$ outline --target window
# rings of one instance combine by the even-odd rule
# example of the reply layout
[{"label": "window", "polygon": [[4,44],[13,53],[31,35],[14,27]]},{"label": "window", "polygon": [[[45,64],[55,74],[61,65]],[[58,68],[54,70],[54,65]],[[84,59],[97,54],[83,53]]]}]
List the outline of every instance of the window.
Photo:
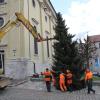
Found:
[{"label": "window", "polygon": [[4,22],[4,21],[3,17],[0,17],[0,27],[3,26]]},{"label": "window", "polygon": [[32,20],[35,26],[36,26],[40,23],[34,18],[32,18]]},{"label": "window", "polygon": [[38,54],[38,46],[37,41],[34,37],[34,53],[37,54]]},{"label": "window", "polygon": [[4,66],[4,50],[0,50],[0,69],[3,69],[3,75],[4,73],[4,69],[5,71]]},{"label": "window", "polygon": [[45,16],[45,20],[47,23],[47,16]]},{"label": "window", "polygon": [[53,24],[53,30],[55,30],[55,26]]},{"label": "window", "polygon": [[35,8],[35,0],[32,0],[32,3]]},{"label": "window", "polygon": [[[36,39],[34,37],[34,53],[37,54],[38,54],[38,44]],[[34,28],[36,29],[35,25]]]},{"label": "window", "polygon": [[48,58],[50,56],[49,51],[49,45],[48,36],[46,37],[47,39],[47,52]]},{"label": "window", "polygon": [[95,67],[99,67],[99,58],[95,58]]},{"label": "window", "polygon": [[36,68],[35,63],[33,63],[34,69],[34,73],[36,73]]},{"label": "window", "polygon": [[0,3],[4,3],[5,0],[0,0]]}]

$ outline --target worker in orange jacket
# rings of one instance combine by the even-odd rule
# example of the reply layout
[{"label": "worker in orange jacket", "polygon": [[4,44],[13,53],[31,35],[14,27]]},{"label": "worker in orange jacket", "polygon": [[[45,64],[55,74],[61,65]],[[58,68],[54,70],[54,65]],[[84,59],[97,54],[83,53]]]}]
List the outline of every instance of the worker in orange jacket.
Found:
[{"label": "worker in orange jacket", "polygon": [[56,86],[56,75],[55,77],[56,72],[53,70],[51,70],[52,76],[52,80],[53,86]]},{"label": "worker in orange jacket", "polygon": [[51,85],[52,75],[48,68],[45,69],[47,70],[43,73],[42,74],[46,77],[44,79],[46,83],[46,87],[48,92],[51,92]]},{"label": "worker in orange jacket", "polygon": [[72,72],[71,74],[70,70],[66,70],[66,75],[67,87],[70,92],[72,92]]},{"label": "worker in orange jacket", "polygon": [[61,91],[63,91],[63,92],[67,90],[67,89],[65,85],[65,74],[64,73],[60,73],[60,74],[59,78],[60,76],[59,81]]},{"label": "worker in orange jacket", "polygon": [[86,69],[85,78],[87,85],[88,89],[88,93],[89,95],[91,90],[95,95],[95,90],[92,89],[92,83],[93,73],[88,69]]}]

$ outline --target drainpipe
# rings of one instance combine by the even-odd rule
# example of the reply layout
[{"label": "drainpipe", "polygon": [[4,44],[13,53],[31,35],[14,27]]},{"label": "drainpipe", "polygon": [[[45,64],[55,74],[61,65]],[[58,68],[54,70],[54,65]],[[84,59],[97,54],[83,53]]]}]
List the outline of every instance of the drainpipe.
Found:
[{"label": "drainpipe", "polygon": [[32,72],[36,73],[36,66],[34,62],[33,61],[34,71]]}]

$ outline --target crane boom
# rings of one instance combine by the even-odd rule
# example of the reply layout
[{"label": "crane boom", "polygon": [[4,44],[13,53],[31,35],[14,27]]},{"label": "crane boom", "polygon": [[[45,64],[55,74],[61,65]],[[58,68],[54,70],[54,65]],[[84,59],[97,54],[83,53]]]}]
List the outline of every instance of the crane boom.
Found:
[{"label": "crane boom", "polygon": [[21,22],[22,22],[22,23],[29,31],[33,36],[34,37],[37,39],[38,39],[38,35],[36,30],[31,24],[22,14],[23,13],[20,13],[16,12],[15,15],[17,16],[17,20]]},{"label": "crane boom", "polygon": [[17,19],[16,21],[12,21],[11,23],[10,19],[5,26],[0,29],[0,41],[5,35],[5,34],[15,26],[17,22]]},{"label": "crane boom", "polygon": [[17,12],[15,13],[16,17],[16,20],[14,21],[9,20],[6,25],[5,25],[1,28],[0,29],[0,40],[4,37],[6,33],[10,30],[19,22],[21,22],[28,30],[37,41],[38,42],[39,42],[55,39],[53,38],[44,39],[39,33],[38,34],[36,28],[32,26],[30,22],[28,22],[30,21],[26,19],[22,13]]},{"label": "crane boom", "polygon": [[13,21],[9,20],[6,25],[5,25],[1,28],[0,29],[0,40],[4,37],[6,33],[10,30],[19,22],[21,22],[28,30],[37,41],[38,42],[40,42],[41,41],[39,35],[38,37],[37,29],[36,31],[35,27],[33,27],[29,21],[23,16],[23,14],[16,12],[15,14],[17,18],[15,19],[17,20]]}]

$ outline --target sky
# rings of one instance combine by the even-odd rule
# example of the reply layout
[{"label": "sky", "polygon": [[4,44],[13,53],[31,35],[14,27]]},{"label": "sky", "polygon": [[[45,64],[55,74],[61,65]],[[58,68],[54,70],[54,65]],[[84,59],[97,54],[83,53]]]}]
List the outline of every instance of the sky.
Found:
[{"label": "sky", "polygon": [[82,38],[80,39],[86,38],[87,35],[91,36],[92,35],[100,35],[100,31],[99,33],[100,27],[99,29],[100,25],[100,10],[99,12],[100,6],[100,0],[50,0],[56,11],[57,12],[61,12],[62,15],[66,22],[66,24],[70,29],[69,28],[69,33],[77,35],[74,37],[78,39]]}]

